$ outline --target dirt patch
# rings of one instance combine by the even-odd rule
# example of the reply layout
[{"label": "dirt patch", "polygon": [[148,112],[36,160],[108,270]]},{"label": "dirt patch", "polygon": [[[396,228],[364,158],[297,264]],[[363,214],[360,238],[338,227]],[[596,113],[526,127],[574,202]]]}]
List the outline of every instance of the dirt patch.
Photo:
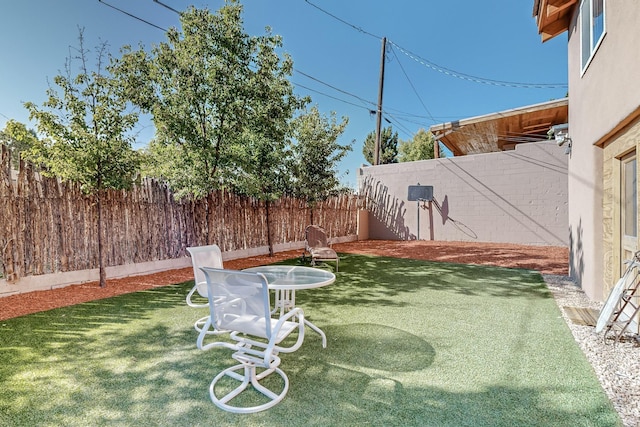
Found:
[{"label": "dirt patch", "polygon": [[536,270],[544,274],[568,275],[568,247],[530,246],[496,243],[418,241],[403,241],[369,240],[346,243],[333,246],[339,252],[366,254],[456,263],[485,265]]},{"label": "dirt patch", "polygon": [[[568,251],[567,247],[528,246],[508,244],[457,242],[411,241],[366,240],[333,245],[336,252],[385,256],[467,264],[491,265],[503,267],[520,268],[536,270],[544,274],[567,275],[568,265]],[[32,292],[0,298],[0,320],[6,319],[51,309],[151,288],[184,282],[193,279],[193,272],[191,268],[184,268],[147,275],[108,280],[106,288],[100,288],[98,282],[91,282],[52,290]],[[277,262],[302,255],[300,250],[276,253],[274,257],[260,256],[233,260],[225,262],[225,268],[240,269]]]}]

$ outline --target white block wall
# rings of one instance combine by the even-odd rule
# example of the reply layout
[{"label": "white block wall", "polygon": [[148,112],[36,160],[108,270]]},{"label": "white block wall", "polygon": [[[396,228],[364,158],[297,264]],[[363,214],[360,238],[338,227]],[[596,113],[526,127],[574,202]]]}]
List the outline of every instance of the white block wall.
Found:
[{"label": "white block wall", "polygon": [[[369,198],[369,238],[374,239],[424,240],[501,242],[536,245],[568,246],[568,187],[567,158],[564,147],[548,141],[536,143],[521,144],[511,151],[359,168],[359,193]],[[433,185],[434,198],[443,207],[441,215],[433,203],[430,215],[427,204],[407,201],[408,185]]]}]

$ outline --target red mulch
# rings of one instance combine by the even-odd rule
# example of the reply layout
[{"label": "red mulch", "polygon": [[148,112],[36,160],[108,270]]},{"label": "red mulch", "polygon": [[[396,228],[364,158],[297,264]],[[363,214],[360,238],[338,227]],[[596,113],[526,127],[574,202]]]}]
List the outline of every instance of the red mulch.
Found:
[{"label": "red mulch", "polygon": [[[508,244],[463,242],[409,241],[366,240],[332,245],[336,251],[344,253],[364,254],[468,264],[475,264],[530,269],[546,274],[566,275],[568,271],[568,249],[564,247],[528,246]],[[98,282],[92,282],[55,289],[8,296],[0,299],[0,320],[65,306],[155,287],[184,282],[193,279],[193,272],[190,267],[147,275],[108,280],[105,288],[100,288]],[[276,253],[274,257],[262,256],[226,261],[225,268],[240,269],[271,263],[300,256],[301,250]]]}]

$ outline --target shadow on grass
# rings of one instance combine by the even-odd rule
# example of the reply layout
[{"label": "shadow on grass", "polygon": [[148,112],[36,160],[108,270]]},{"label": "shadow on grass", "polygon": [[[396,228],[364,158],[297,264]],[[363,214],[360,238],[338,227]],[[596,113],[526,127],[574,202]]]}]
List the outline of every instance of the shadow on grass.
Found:
[{"label": "shadow on grass", "polygon": [[[324,290],[313,294],[313,301],[319,303],[353,305],[405,305],[395,299],[398,295],[426,289],[451,293],[453,298],[457,296],[486,296],[498,298],[523,297],[548,299],[553,298],[539,273],[527,270],[424,261],[348,254],[340,254],[340,269],[335,283]],[[291,259],[282,264],[303,265],[299,259]],[[333,271],[330,265],[324,264],[320,266]]]},{"label": "shadow on grass", "polygon": [[323,329],[330,339],[330,351],[323,351],[322,356],[327,363],[347,367],[362,368],[395,372],[407,372],[420,370],[429,367],[433,362],[435,355],[435,349],[426,341],[420,337],[399,329],[389,327],[385,325],[351,323],[342,325],[331,325]]}]

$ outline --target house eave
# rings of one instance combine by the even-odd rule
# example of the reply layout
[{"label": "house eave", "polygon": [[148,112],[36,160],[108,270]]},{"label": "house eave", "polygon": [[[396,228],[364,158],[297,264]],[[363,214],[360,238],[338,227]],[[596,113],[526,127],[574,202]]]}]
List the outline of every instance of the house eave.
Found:
[{"label": "house eave", "polygon": [[503,151],[513,149],[517,144],[544,140],[549,138],[547,133],[551,126],[568,122],[568,97],[538,104],[525,106],[504,111],[433,125],[428,129],[432,134],[456,156]]},{"label": "house eave", "polygon": [[538,30],[543,42],[547,41],[568,30],[574,10],[579,0],[534,0],[533,16],[536,18]]}]

